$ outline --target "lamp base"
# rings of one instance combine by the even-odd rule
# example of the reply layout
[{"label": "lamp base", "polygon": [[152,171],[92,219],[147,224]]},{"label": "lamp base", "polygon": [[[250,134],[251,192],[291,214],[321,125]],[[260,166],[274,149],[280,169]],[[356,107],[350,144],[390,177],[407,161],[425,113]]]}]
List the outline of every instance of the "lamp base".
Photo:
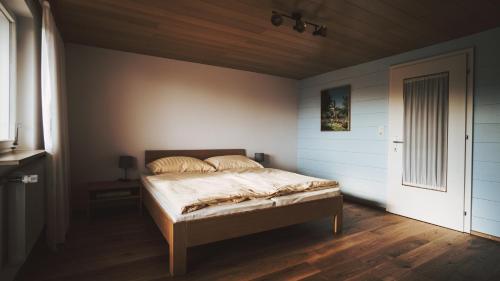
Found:
[{"label": "lamp base", "polygon": [[127,168],[123,168],[124,172],[123,176],[124,174],[124,177],[122,178],[117,179],[120,181],[124,181],[125,182],[130,181],[129,177],[128,179]]}]

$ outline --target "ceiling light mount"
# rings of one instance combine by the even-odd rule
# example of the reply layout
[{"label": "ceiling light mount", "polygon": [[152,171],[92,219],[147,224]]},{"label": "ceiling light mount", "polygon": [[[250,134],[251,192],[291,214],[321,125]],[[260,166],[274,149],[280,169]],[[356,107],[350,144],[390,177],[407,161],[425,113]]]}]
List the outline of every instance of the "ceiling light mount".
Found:
[{"label": "ceiling light mount", "polygon": [[293,28],[297,32],[301,33],[305,32],[308,25],[314,27],[314,32],[313,30],[312,35],[326,37],[327,33],[327,27],[324,25],[320,25],[306,21],[302,20],[302,14],[299,12],[295,12],[290,15],[282,13],[276,11],[272,11],[271,22],[274,26],[281,26],[284,21],[284,17],[295,21]]},{"label": "ceiling light mount", "polygon": [[303,33],[306,29],[307,25],[306,22],[302,21],[302,15],[299,13],[293,13],[291,17],[295,20],[295,24],[293,27],[293,29],[300,33]]}]

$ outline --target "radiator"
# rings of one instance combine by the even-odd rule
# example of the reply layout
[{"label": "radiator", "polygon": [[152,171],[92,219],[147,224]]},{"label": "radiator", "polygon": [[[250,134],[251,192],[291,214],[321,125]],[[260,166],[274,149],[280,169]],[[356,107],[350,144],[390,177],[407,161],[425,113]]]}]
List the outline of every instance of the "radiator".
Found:
[{"label": "radiator", "polygon": [[[2,241],[1,251],[0,264],[4,269],[11,267],[19,267],[26,259],[45,226],[45,204],[44,161],[36,161],[28,165],[20,168],[11,173],[7,177],[8,181],[4,180],[0,189],[0,199],[2,199],[2,206],[0,216],[2,220],[0,241]],[[26,175],[38,175],[37,183],[25,183],[20,180]],[[24,180],[29,181],[25,176]]]}]

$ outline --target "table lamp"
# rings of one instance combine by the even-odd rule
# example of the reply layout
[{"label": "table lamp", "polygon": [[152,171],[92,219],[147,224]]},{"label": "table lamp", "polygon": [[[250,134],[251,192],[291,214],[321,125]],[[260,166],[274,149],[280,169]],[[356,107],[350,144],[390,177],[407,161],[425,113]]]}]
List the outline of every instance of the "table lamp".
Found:
[{"label": "table lamp", "polygon": [[263,153],[255,153],[254,158],[255,161],[259,163],[263,163],[265,160],[265,154]]},{"label": "table lamp", "polygon": [[127,176],[127,169],[135,167],[134,166],[135,162],[135,158],[132,156],[120,156],[119,159],[119,168],[124,169],[124,178],[123,178],[119,180],[127,181],[129,180]]}]

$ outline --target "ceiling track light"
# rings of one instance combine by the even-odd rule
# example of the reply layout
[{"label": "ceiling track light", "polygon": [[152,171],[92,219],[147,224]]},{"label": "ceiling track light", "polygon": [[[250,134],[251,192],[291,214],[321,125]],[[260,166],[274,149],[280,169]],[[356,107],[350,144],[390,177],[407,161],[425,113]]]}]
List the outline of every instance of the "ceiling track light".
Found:
[{"label": "ceiling track light", "polygon": [[327,33],[327,27],[324,25],[320,25],[306,21],[302,20],[302,14],[298,12],[293,13],[290,15],[285,14],[274,11],[272,11],[271,22],[274,26],[281,26],[284,21],[284,17],[295,21],[293,28],[296,32],[302,33],[306,30],[307,26],[312,26],[315,28],[311,35],[326,37]]}]

